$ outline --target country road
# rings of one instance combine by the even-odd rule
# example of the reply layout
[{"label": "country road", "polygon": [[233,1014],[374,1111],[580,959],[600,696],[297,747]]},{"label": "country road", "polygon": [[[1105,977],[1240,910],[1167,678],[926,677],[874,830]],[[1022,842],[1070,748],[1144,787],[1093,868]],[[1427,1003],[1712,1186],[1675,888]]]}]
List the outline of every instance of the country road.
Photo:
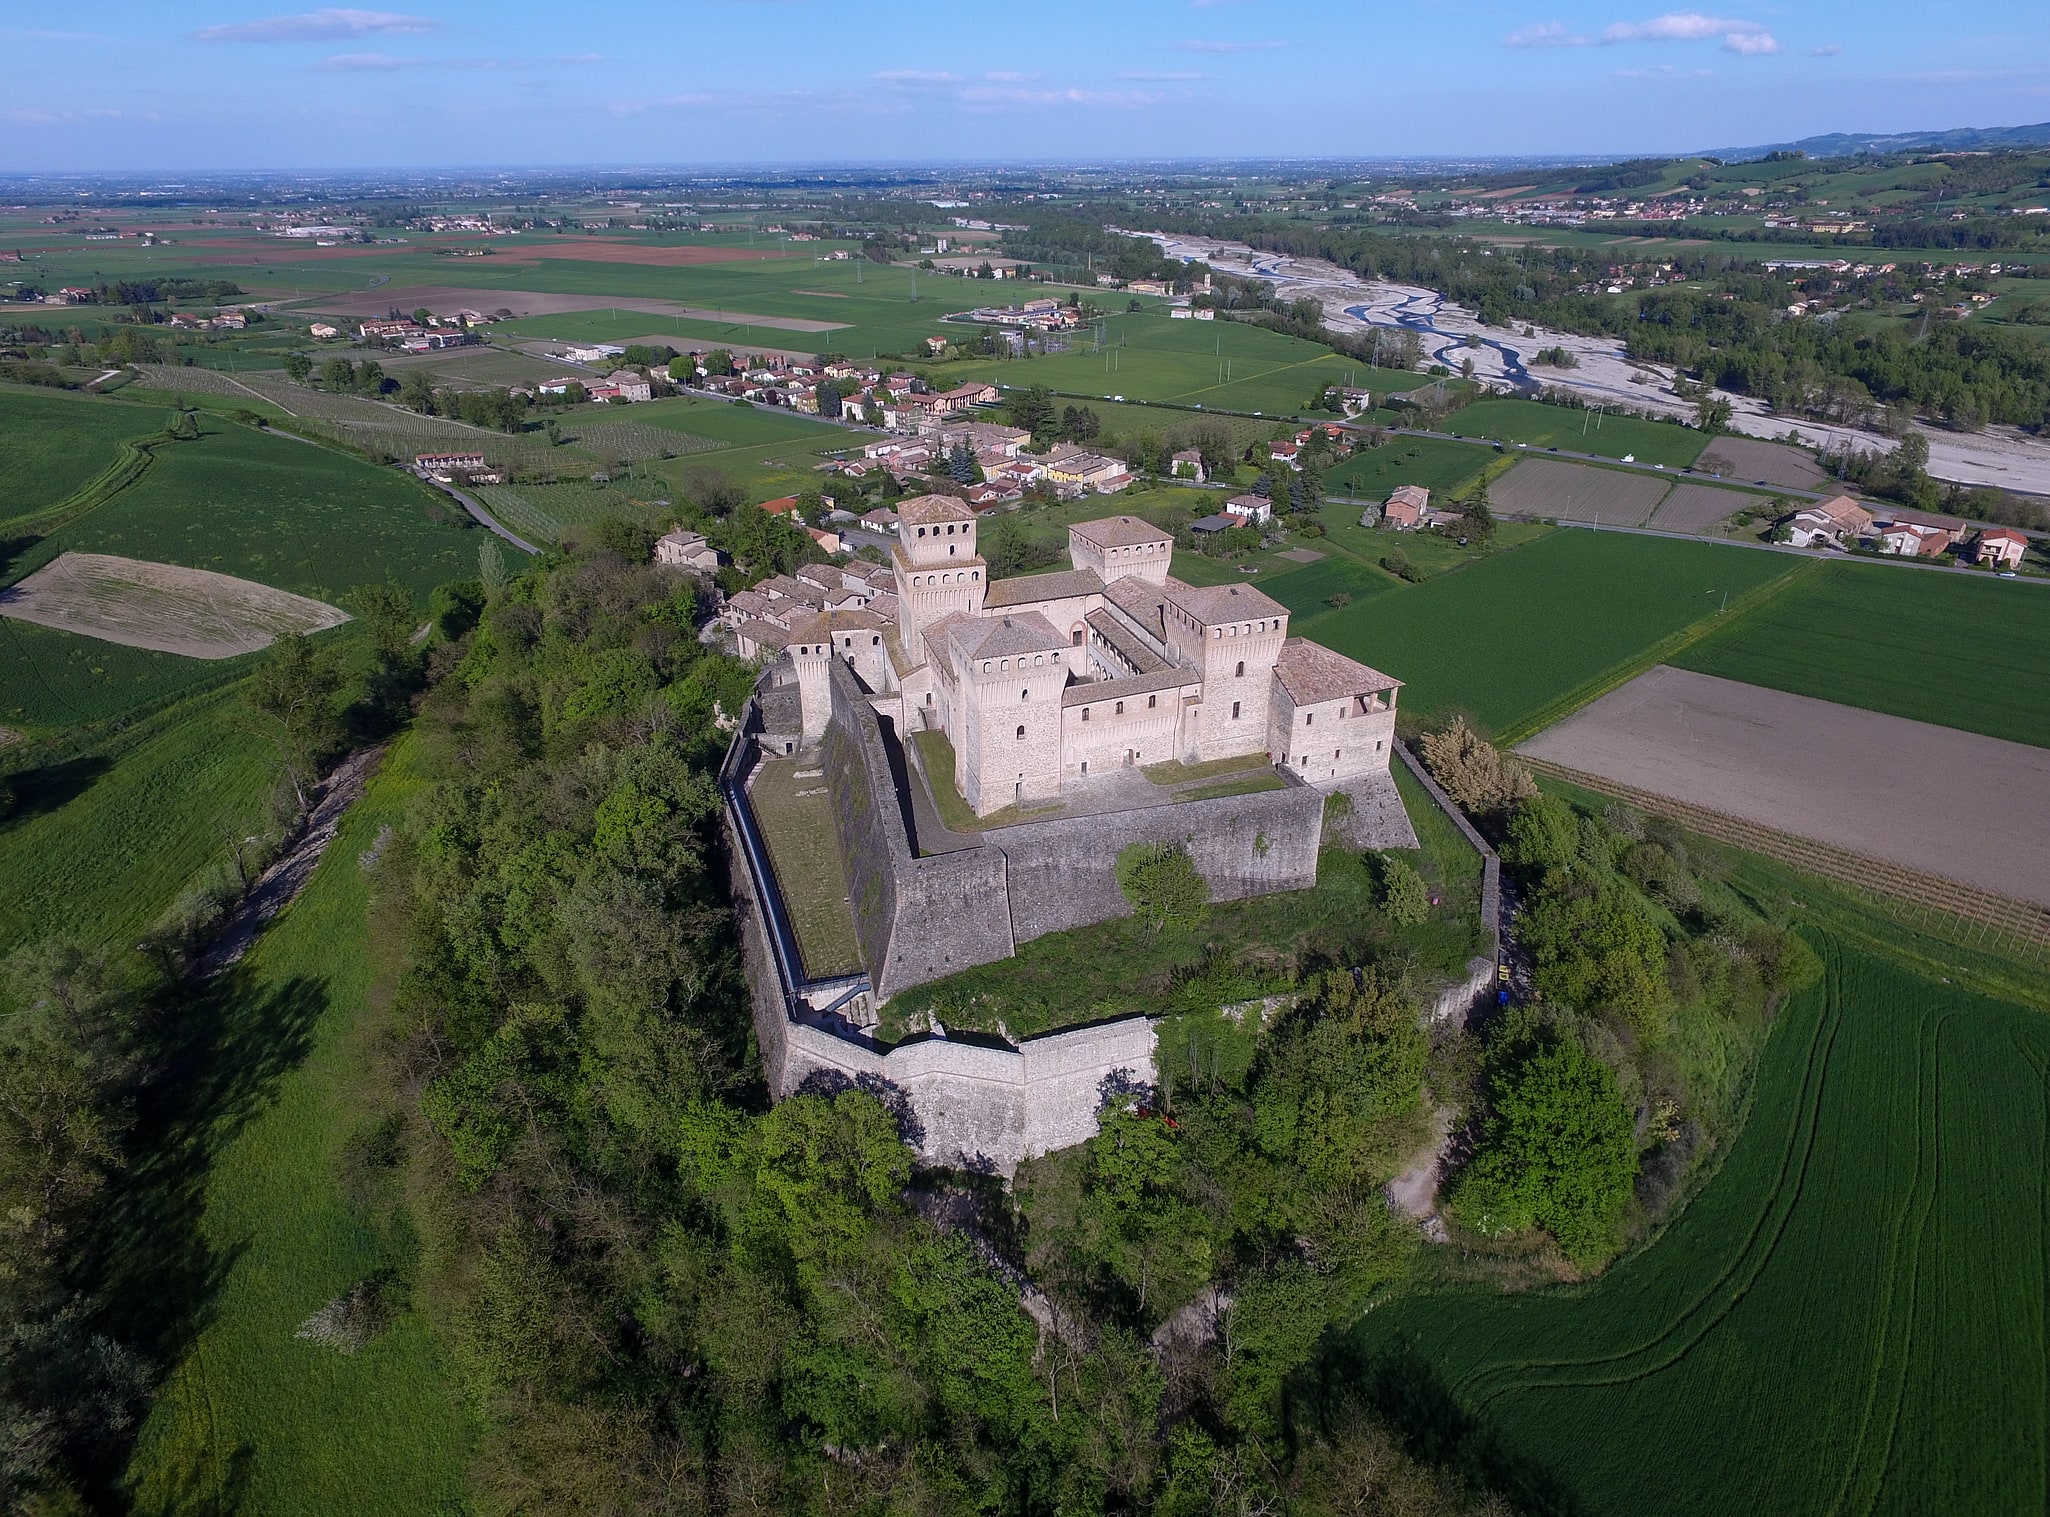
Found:
[{"label": "country road", "polygon": [[[1271,281],[1283,294],[1320,300],[1326,327],[1351,336],[1377,330],[1411,331],[1423,336],[1427,357],[1456,371],[1471,357],[1477,380],[1529,393],[1538,385],[1570,391],[1588,400],[1691,419],[1695,405],[1672,394],[1673,371],[1628,359],[1619,340],[1534,328],[1529,335],[1484,326],[1473,313],[1424,288],[1366,280],[1330,262],[1259,252],[1241,244],[1160,233],[1132,232],[1156,242],[1168,258],[1204,262],[1221,272]],[[1939,479],[1972,485],[1985,484],[2025,494],[2050,495],[2050,444],[2010,427],[1992,427],[1972,435],[1917,425],[1930,444],[1929,473]],[[1757,399],[1718,391],[1733,406],[1732,431],[1769,440],[1793,440],[1805,446],[1888,453],[1896,443],[1880,433],[1776,415]],[[1531,354],[1560,347],[1576,356],[1576,368],[1529,370]]]}]

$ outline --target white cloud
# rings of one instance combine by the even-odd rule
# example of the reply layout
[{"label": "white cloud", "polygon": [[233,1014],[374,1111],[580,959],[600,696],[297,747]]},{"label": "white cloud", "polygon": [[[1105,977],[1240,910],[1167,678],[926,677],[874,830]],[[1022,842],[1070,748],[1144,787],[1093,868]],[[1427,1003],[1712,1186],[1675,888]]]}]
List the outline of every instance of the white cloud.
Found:
[{"label": "white cloud", "polygon": [[273,43],[326,40],[379,33],[398,34],[424,34],[438,30],[438,23],[429,18],[356,9],[331,8],[309,13],[207,27],[191,34],[195,41]]},{"label": "white cloud", "polygon": [[1151,71],[1129,70],[1120,72],[1116,77],[1120,80],[1134,82],[1193,82],[1206,80],[1211,76],[1197,71]]},{"label": "white cloud", "polygon": [[1196,40],[1189,40],[1178,44],[1181,50],[1190,52],[1223,54],[1250,53],[1285,49],[1289,46],[1288,42],[1275,40],[1235,42]]},{"label": "white cloud", "polygon": [[392,71],[422,66],[422,60],[401,58],[381,53],[358,53],[332,56],[322,61],[319,67],[322,72]]},{"label": "white cloud", "polygon": [[1841,46],[1834,44],[1822,44],[1810,49],[1810,56],[1819,58],[1839,55],[1843,50]]},{"label": "white cloud", "polygon": [[1756,56],[1777,53],[1781,48],[1777,40],[1760,22],[1714,17],[1697,12],[1672,12],[1641,22],[1618,22],[1603,30],[1601,40],[1607,44],[1640,42],[1721,40],[1725,50],[1744,56]]},{"label": "white cloud", "polygon": [[961,83],[960,76],[942,71],[900,70],[884,70],[872,75],[878,82],[903,87],[934,86]]},{"label": "white cloud", "polygon": [[1574,47],[1591,45],[1594,38],[1569,32],[1563,23],[1556,21],[1530,24],[1504,38],[1503,46],[1519,48],[1555,47]]}]

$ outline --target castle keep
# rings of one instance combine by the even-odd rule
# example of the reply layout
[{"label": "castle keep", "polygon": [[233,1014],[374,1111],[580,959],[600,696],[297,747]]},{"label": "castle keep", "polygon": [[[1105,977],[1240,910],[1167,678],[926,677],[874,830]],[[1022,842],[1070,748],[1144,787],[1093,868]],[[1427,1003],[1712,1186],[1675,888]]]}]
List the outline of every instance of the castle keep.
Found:
[{"label": "castle keep", "polygon": [[[722,775],[759,1040],[778,1097],[817,1082],[882,1082],[908,1101],[927,1162],[1011,1171],[1021,1159],[1089,1136],[1105,1088],[1153,1079],[1151,1022],[1137,1016],[1024,1041],[929,1033],[888,1045],[874,1038],[882,1004],[903,990],[1009,957],[1027,940],[1130,913],[1116,876],[1120,853],[1135,844],[1183,848],[1217,901],[1314,887],[1328,791],[1348,789],[1377,846],[1415,846],[1389,773],[1398,681],[1288,632],[1288,609],[1247,584],[1195,587],[1172,576],[1172,537],[1129,514],[1082,522],[1070,528],[1070,569],[990,581],[971,510],[947,496],[904,500],[890,570],[807,568],[785,585],[757,586],[736,630],[744,646],[783,647],[744,716]],[[832,966],[808,966],[797,925],[802,911],[831,913],[852,942]],[[824,830],[837,845],[838,871],[826,881],[808,864],[781,880],[771,854],[811,857]],[[779,805],[819,809],[762,820],[751,796],[763,773],[774,772]],[[942,822],[948,791],[963,800],[981,825]]]}]

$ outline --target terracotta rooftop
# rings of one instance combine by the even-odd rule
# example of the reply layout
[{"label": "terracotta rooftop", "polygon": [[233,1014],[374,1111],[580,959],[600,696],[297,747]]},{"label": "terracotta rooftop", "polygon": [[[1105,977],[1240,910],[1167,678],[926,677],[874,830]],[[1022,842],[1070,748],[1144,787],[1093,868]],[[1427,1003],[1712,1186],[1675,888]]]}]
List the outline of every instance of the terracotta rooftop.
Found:
[{"label": "terracotta rooftop", "polygon": [[897,502],[896,511],[901,521],[913,525],[927,525],[935,523],[973,521],[976,513],[963,502],[950,496],[932,494],[907,498]]},{"label": "terracotta rooftop", "polygon": [[1426,508],[1429,502],[1430,492],[1427,488],[1414,485],[1402,485],[1392,490],[1387,498],[1387,503],[1412,506],[1419,510]]},{"label": "terracotta rooftop", "polygon": [[1202,587],[1188,585],[1170,576],[1165,585],[1166,597],[1201,624],[1207,626],[1260,618],[1287,617],[1286,607],[1249,585],[1236,584]]},{"label": "terracotta rooftop", "polygon": [[1400,688],[1402,682],[1303,637],[1287,638],[1275,665],[1275,674],[1294,703],[1299,706]]},{"label": "terracotta rooftop", "polygon": [[1065,652],[1069,642],[1040,613],[1028,611],[990,618],[973,618],[956,613],[942,620],[943,634],[968,660],[1047,652]]},{"label": "terracotta rooftop", "polygon": [[984,605],[992,609],[1027,606],[1048,601],[1102,593],[1105,584],[1092,569],[1076,569],[1012,577],[989,582]]},{"label": "terracotta rooftop", "polygon": [[1134,516],[1120,515],[1075,524],[1070,527],[1070,535],[1101,548],[1125,547],[1157,542],[1172,542],[1171,535]]}]

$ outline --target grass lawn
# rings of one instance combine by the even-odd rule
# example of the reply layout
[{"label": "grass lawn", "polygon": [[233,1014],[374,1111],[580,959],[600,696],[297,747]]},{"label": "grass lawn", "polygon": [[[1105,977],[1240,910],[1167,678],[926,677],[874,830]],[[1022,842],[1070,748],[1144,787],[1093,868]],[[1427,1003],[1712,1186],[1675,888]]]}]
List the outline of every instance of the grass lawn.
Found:
[{"label": "grass lawn", "polygon": [[847,879],[827,783],[821,770],[796,759],[767,760],[758,767],[748,793],[769,853],[775,876],[789,913],[806,975],[814,980],[860,972],[862,965],[848,894]]},{"label": "grass lawn", "polygon": [[1384,1300],[1355,1332],[1365,1353],[1398,1348],[1407,1358],[1412,1407],[1439,1390],[1478,1417],[1513,1452],[1545,1464],[1588,1514],[1669,1513],[2023,1511],[2041,1506],[2050,1417],[2041,1265],[2050,1234],[2045,1132],[2050,1123],[2050,1025],[2038,1012],[1968,993],[1825,937],[1826,979],[1783,1010],[1764,1051],[1747,1124],[1713,1177],[1659,1239],[1588,1286],[1509,1295],[1467,1285]]},{"label": "grass lawn", "polygon": [[[1395,437],[1378,448],[1362,448],[1327,473],[1324,486],[1329,493],[1380,501],[1399,485],[1420,485],[1432,491],[1434,504],[1447,505],[1497,456],[1492,447],[1433,438]],[[1357,507],[1350,518],[1357,521]]]},{"label": "grass lawn", "polygon": [[1533,448],[1550,447],[1619,459],[1629,455],[1639,461],[1683,468],[1691,466],[1712,440],[1707,434],[1676,424],[1649,421],[1629,416],[1603,415],[1521,399],[1485,399],[1461,409],[1444,422],[1441,429],[1463,436],[1530,444]]},{"label": "grass lawn", "polygon": [[301,898],[270,928],[244,965],[202,1001],[210,1057],[189,1101],[131,1182],[143,1195],[176,1179],[198,1186],[196,1236],[179,1240],[205,1262],[201,1278],[189,1258],[167,1286],[188,1285],[198,1299],[146,1297],[149,1313],[185,1309],[195,1330],[159,1388],[128,1471],[138,1513],[163,1515],[232,1510],[246,1517],[333,1513],[412,1514],[463,1509],[469,1427],[422,1319],[411,1312],[353,1358],[293,1337],[297,1326],[328,1301],[380,1267],[410,1277],[416,1245],[406,1233],[378,1227],[346,1196],[340,1181],[344,1143],[374,1115],[364,1083],[395,945],[372,933],[369,881],[359,859],[419,785],[402,742],[356,808]]},{"label": "grass lawn", "polygon": [[63,933],[118,949],[131,946],[194,878],[226,859],[225,837],[248,835],[263,817],[278,761],[274,750],[242,722],[233,695],[207,694],[10,776],[18,807],[0,827],[0,954],[39,938]]},{"label": "grass lawn", "polygon": [[1725,591],[1734,600],[1795,570],[1783,556],[1718,545],[1617,533],[1559,529],[1418,585],[1405,585],[1343,609],[1325,610],[1293,622],[1290,629],[1406,681],[1401,704],[1414,716],[1458,708],[1502,734],[1715,614]]},{"label": "grass lawn", "polygon": [[421,603],[439,582],[475,577],[480,532],[412,478],[302,441],[208,419],[201,440],[160,447],[155,465],[136,485],[41,542],[13,566],[22,573],[67,549],[120,555],[236,575],[332,603],[353,587],[391,579],[411,590]]},{"label": "grass lawn", "polygon": [[117,461],[121,443],[161,432],[174,418],[168,409],[48,390],[0,386],[0,523],[26,516],[67,498]]},{"label": "grass lawn", "polygon": [[1423,849],[1408,855],[1442,903],[1421,926],[1397,929],[1380,914],[1375,867],[1362,856],[1342,847],[1328,847],[1320,854],[1318,884],[1310,890],[1211,905],[1193,925],[1153,930],[1129,917],[1053,934],[1019,945],[1017,956],[902,993],[885,1008],[885,1033],[901,1028],[912,1014],[934,1011],[948,1028],[994,1031],[999,1020],[1017,1037],[1087,1021],[1158,1011],[1161,995],[1179,974],[1193,969],[1214,951],[1292,967],[1315,957],[1355,963],[1386,956],[1413,956],[1422,974],[1454,977],[1481,946],[1478,919],[1481,861],[1413,781],[1399,773],[1397,779]]},{"label": "grass lawn", "polygon": [[2037,586],[1978,576],[1832,561],[1794,588],[1669,660],[1679,667],[2039,746],[2050,746],[2050,596]]},{"label": "grass lawn", "polygon": [[[661,426],[732,447],[792,440],[838,447],[857,446],[875,434],[852,432],[833,423],[775,408],[691,396],[669,398],[637,405],[628,414],[633,422]],[[580,417],[595,423],[595,417]]]}]

